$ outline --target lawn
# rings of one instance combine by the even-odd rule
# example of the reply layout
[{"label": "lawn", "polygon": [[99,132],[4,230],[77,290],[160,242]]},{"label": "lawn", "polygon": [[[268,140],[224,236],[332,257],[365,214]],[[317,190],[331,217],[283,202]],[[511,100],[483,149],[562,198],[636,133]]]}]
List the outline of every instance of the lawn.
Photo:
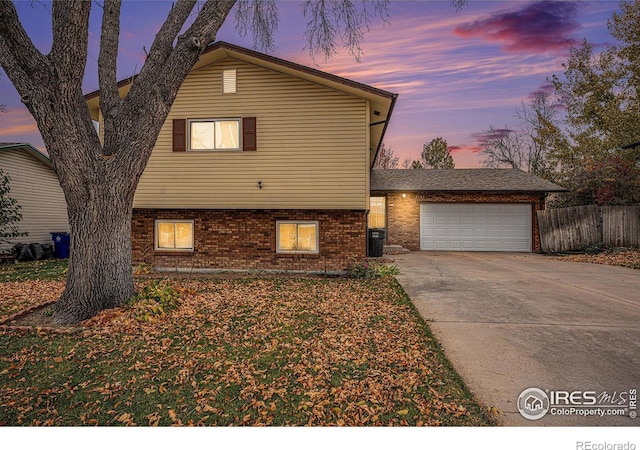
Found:
[{"label": "lawn", "polygon": [[[176,278],[164,281],[137,279],[139,289],[149,285],[147,299],[135,305],[107,311],[63,335],[39,330],[26,334],[11,330],[0,332],[0,425],[345,425],[349,426],[392,425],[492,425],[493,421],[474,400],[398,283],[391,277],[370,279],[272,278]],[[47,300],[61,291],[64,281],[55,280],[1,281],[2,298],[0,317],[21,308],[10,303],[33,304],[33,297]],[[153,293],[181,298],[175,310],[167,307],[160,313],[150,306]]]}]

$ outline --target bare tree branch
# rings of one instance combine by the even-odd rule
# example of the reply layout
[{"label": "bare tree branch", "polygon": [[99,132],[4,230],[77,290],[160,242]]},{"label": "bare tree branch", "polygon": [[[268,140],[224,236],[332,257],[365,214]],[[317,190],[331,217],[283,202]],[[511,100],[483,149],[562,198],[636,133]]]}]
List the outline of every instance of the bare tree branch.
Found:
[{"label": "bare tree branch", "polygon": [[250,31],[253,35],[253,47],[258,50],[266,52],[271,52],[276,50],[274,38],[279,22],[277,0],[240,0],[237,4],[235,19],[235,26],[240,36],[245,37]]},{"label": "bare tree branch", "polygon": [[173,6],[166,19],[156,36],[149,51],[146,63],[148,62],[150,67],[163,64],[171,53],[175,39],[189,17],[193,9],[196,4],[196,0],[179,0]]},{"label": "bare tree branch", "polygon": [[52,48],[48,57],[58,69],[59,82],[72,84],[81,83],[87,59],[88,45],[88,25],[91,2],[80,0],[54,0],[52,6],[53,39]]},{"label": "bare tree branch", "polygon": [[307,42],[305,49],[315,58],[315,54],[322,53],[326,61],[336,54],[336,48],[335,39],[336,31],[325,7],[326,3],[336,3],[331,0],[308,0],[304,2],[303,12],[305,17],[309,17],[305,34],[305,38]]},{"label": "bare tree branch", "polygon": [[[103,9],[100,50],[98,60],[98,72],[100,92],[100,108],[103,114],[104,120],[103,126],[105,131],[104,134],[105,139],[109,140],[115,137],[113,117],[117,110],[118,105],[121,103],[117,85],[117,60],[120,26],[120,18],[121,0],[114,0],[105,3]],[[104,147],[113,151],[114,147],[110,141]],[[108,150],[106,156],[110,155]]]},{"label": "bare tree branch", "polygon": [[[306,43],[305,48],[315,60],[316,55],[322,55],[326,61],[337,53],[337,37],[341,38],[343,45],[358,62],[363,55],[362,44],[365,34],[368,30],[373,16],[379,17],[385,24],[389,19],[388,8],[389,0],[362,1],[359,5],[353,0],[306,0],[303,4],[304,15],[307,19],[307,30],[305,34]],[[373,8],[373,14],[369,11]]]},{"label": "bare tree branch", "polygon": [[36,88],[37,83],[33,83],[31,80],[44,77],[49,65],[47,60],[35,47],[23,27],[18,18],[17,12],[13,3],[6,1],[0,1],[0,64],[9,78],[13,83],[21,96],[25,104],[31,101],[31,91]]},{"label": "bare tree branch", "polygon": [[399,158],[395,155],[394,151],[391,147],[387,147],[383,142],[378,153],[376,159],[374,166],[375,169],[396,169],[398,166]]},{"label": "bare tree branch", "polygon": [[451,1],[457,12],[459,12],[467,2],[467,0],[451,0]]},{"label": "bare tree branch", "polygon": [[485,132],[487,138],[483,145],[482,155],[483,157],[482,163],[484,167],[492,167],[496,168],[500,167],[523,168],[523,156],[524,150],[521,146],[521,141],[518,134],[509,128],[501,129],[497,129],[492,126]]}]

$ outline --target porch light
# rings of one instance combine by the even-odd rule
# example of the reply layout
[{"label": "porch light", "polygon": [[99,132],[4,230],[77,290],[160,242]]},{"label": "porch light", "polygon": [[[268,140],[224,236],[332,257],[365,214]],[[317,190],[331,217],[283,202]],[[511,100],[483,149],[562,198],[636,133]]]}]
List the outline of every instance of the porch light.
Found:
[{"label": "porch light", "polygon": [[402,198],[406,198],[406,195],[408,194],[404,193],[402,194]]}]

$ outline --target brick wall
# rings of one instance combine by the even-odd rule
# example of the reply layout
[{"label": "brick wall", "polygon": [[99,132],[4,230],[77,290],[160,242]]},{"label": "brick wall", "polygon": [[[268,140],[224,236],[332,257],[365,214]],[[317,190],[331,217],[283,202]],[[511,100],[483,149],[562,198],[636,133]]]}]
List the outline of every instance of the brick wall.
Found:
[{"label": "brick wall", "polygon": [[[134,209],[132,223],[133,264],[147,263],[159,267],[234,269],[267,269],[309,271],[345,271],[354,258],[359,259],[366,257],[366,211],[320,210],[169,210],[157,209]],[[319,222],[319,255],[300,255],[276,254],[276,220],[314,220]],[[154,219],[178,219],[194,221],[194,252],[154,251]]]},{"label": "brick wall", "polygon": [[431,202],[454,203],[530,203],[533,209],[532,214],[533,251],[540,252],[540,244],[538,227],[535,210],[544,209],[544,195],[540,193],[507,193],[485,192],[407,192],[404,199],[401,192],[372,192],[372,195],[387,195],[387,224],[388,228],[387,243],[401,245],[410,250],[416,251],[420,249],[419,239],[420,235],[420,203]]}]

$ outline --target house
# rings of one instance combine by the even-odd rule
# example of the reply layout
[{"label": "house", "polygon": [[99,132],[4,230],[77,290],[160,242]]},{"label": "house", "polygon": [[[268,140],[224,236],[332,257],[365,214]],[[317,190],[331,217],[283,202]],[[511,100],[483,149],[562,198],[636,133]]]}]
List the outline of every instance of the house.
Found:
[{"label": "house", "polygon": [[[17,241],[32,243],[51,243],[51,232],[69,232],[69,226],[65,198],[48,156],[29,144],[25,143],[0,143],[0,169],[11,178],[10,183],[10,196],[15,199],[21,207],[22,219],[19,223],[19,231],[28,232],[28,236],[17,238]],[[12,244],[5,244],[4,248],[9,248]]]},{"label": "house", "polygon": [[[564,190],[560,187],[518,170],[488,169],[458,170],[371,170],[388,125],[397,98],[396,94],[220,41],[208,47],[182,85],[156,143],[135,194],[132,224],[132,248],[134,264],[147,263],[158,267],[184,269],[256,269],[340,272],[367,255],[367,231],[371,228],[385,228],[388,233],[387,242],[411,249],[540,251],[535,211],[544,208],[545,193]],[[101,130],[101,117],[98,91],[85,95],[93,119]],[[132,78],[118,83],[122,96],[129,90]]]},{"label": "house", "polygon": [[[383,90],[223,42],[209,45],[182,85],[159,136],[135,194],[132,227],[133,262],[173,268],[262,269],[316,271],[343,271],[356,259],[366,257],[370,170],[390,119],[397,95]],[[93,118],[100,125],[99,91],[85,96]],[[119,83],[122,96],[129,90],[131,79]]]},{"label": "house", "polygon": [[452,169],[371,170],[371,210],[368,223],[371,228],[385,228],[387,232],[387,243],[399,245],[410,250],[484,251],[541,252],[536,211],[544,209],[546,194],[553,192],[565,192],[564,188],[518,169]]}]

